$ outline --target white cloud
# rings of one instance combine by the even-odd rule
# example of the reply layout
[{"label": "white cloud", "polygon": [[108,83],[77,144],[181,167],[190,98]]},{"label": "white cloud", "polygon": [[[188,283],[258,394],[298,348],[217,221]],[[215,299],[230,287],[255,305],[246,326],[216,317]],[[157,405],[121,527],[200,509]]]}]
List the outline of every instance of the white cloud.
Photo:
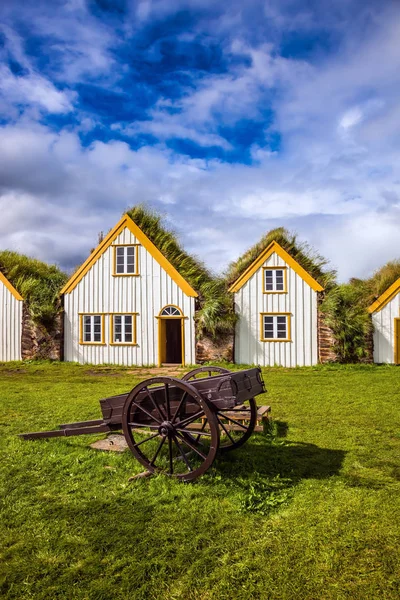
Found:
[{"label": "white cloud", "polygon": [[[337,265],[341,278],[367,275],[386,261],[400,256],[400,180],[397,167],[400,162],[399,52],[399,11],[392,13],[372,10],[369,36],[353,36],[332,55],[324,55],[314,63],[281,57],[272,44],[252,45],[240,38],[240,30],[235,28],[235,42],[224,45],[225,53],[247,54],[248,62],[232,67],[229,73],[204,75],[174,104],[161,98],[147,121],[132,123],[128,129],[117,123],[113,129],[134,135],[140,132],[155,134],[159,145],[134,150],[121,141],[99,142],[84,148],[77,133],[95,128],[97,118],[83,115],[78,129],[57,133],[37,123],[43,111],[61,113],[73,109],[74,97],[60,90],[29,63],[17,36],[8,36],[10,47],[25,69],[20,77],[7,70],[1,84],[6,91],[4,106],[14,109],[15,124],[0,127],[0,244],[72,267],[83,260],[96,242],[98,232],[112,227],[124,209],[138,202],[149,202],[168,214],[169,222],[181,234],[186,248],[200,256],[214,269],[222,269],[268,230],[281,224],[295,230]],[[88,17],[85,2],[69,2],[66,25],[44,16],[35,23],[35,30],[50,33],[56,39],[54,48],[60,57],[60,74],[71,82],[104,76],[108,83],[120,74],[109,49],[117,42],[111,30]],[[274,153],[260,142],[251,147],[254,165],[228,164],[218,160],[191,159],[168,150],[162,142],[181,136],[205,147],[232,148],[217,130],[221,124],[231,126],[241,119],[256,119],[267,106],[273,108],[274,120],[270,127],[282,134],[282,149]],[[141,21],[171,9],[159,3],[145,2],[138,8]],[[315,27],[313,16],[304,10],[297,18],[298,26]],[[277,3],[271,4],[274,22],[279,24],[284,17]],[[19,104],[27,104],[26,114],[18,119]],[[228,17],[219,27],[228,27]],[[228,15],[240,21],[241,15]]]},{"label": "white cloud", "polygon": [[12,105],[34,106],[36,105],[50,113],[66,113],[72,110],[72,101],[77,95],[73,92],[69,91],[65,92],[58,90],[50,81],[35,73],[16,76],[6,67],[0,65],[0,92],[3,96],[5,104]]}]

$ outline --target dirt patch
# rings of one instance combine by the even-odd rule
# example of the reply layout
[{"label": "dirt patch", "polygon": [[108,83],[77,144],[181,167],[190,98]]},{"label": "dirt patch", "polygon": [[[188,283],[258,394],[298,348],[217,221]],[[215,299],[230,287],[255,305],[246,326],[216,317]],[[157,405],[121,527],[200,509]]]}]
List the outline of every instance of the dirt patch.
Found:
[{"label": "dirt patch", "polygon": [[172,368],[169,367],[157,368],[146,370],[140,370],[138,369],[125,372],[139,377],[147,377],[165,376],[180,377],[184,371],[183,369],[179,370],[173,367]]},{"label": "dirt patch", "polygon": [[111,371],[102,371],[88,370],[84,372],[85,375],[96,376],[119,377],[122,377],[124,373],[117,372]]}]

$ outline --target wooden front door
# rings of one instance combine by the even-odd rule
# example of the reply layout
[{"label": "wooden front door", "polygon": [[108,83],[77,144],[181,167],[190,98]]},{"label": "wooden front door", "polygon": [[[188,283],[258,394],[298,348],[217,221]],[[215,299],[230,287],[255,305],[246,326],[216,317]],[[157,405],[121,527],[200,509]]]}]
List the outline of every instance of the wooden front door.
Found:
[{"label": "wooden front door", "polygon": [[159,361],[160,365],[165,364],[175,364],[184,365],[183,349],[183,318],[159,318]]},{"label": "wooden front door", "polygon": [[395,364],[400,365],[400,318],[396,318],[394,321],[394,347],[395,353],[394,360]]}]

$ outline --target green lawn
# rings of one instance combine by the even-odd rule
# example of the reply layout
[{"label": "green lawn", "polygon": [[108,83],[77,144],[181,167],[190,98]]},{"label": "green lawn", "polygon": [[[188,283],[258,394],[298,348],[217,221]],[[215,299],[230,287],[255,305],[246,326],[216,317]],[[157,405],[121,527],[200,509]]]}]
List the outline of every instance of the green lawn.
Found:
[{"label": "green lawn", "polygon": [[1,446],[0,589],[1,598],[26,599],[232,599],[349,599],[354,600],[399,599],[400,591],[400,369],[393,367],[363,366],[263,370],[269,394],[260,400],[273,406],[274,435],[255,434],[244,447],[217,460],[213,468],[194,484],[182,484],[162,476],[128,482],[130,476],[143,470],[128,452],[119,454],[95,451],[87,445],[95,439],[87,436],[31,441],[20,441],[16,433],[56,427],[59,423],[100,417],[98,398],[128,390],[152,372],[112,368],[40,363],[0,365]]}]

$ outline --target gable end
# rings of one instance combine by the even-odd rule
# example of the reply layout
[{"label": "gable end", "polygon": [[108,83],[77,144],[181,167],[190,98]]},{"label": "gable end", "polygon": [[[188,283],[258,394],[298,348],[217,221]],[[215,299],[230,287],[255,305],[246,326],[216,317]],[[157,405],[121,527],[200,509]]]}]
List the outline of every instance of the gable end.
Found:
[{"label": "gable end", "polygon": [[324,289],[301,265],[285,250],[274,240],[241,275],[229,288],[229,292],[238,292],[243,286],[263,265],[268,258],[274,253],[281,257],[284,262],[290,267],[316,292],[320,292]]},{"label": "gable end", "polygon": [[70,279],[63,288],[60,293],[65,294],[72,292],[73,290],[83,278],[90,269],[112,244],[124,228],[128,228],[141,244],[167,273],[186,295],[190,297],[197,297],[198,295],[184,278],[180,274],[175,268],[127,214],[122,218],[92,253],[88,258]]}]

